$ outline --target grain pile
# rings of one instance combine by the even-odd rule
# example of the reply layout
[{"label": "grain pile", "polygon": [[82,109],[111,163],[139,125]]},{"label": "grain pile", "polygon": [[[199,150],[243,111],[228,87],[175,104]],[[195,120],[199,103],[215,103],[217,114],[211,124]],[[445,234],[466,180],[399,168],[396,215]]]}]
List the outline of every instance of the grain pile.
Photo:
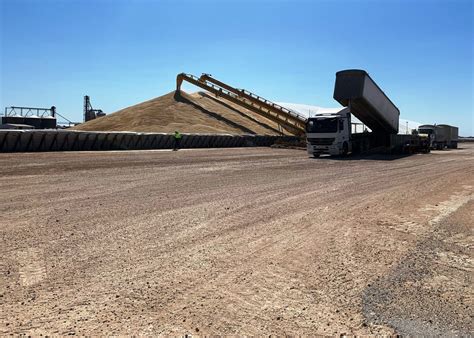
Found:
[{"label": "grain pile", "polygon": [[281,135],[278,124],[250,111],[226,101],[202,92],[190,94],[183,92],[178,93],[174,91],[165,95],[121,110],[109,115],[88,122],[75,127],[72,129],[87,131],[124,131],[147,132],[159,132],[170,133],[178,130],[183,133],[200,133],[215,134],[219,133],[236,134]]}]

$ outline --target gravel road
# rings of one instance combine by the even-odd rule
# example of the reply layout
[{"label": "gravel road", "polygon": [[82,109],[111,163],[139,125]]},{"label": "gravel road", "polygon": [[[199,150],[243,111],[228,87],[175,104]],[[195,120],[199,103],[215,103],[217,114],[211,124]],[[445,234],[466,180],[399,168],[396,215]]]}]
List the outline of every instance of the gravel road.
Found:
[{"label": "gravel road", "polygon": [[461,144],[463,149],[397,158],[376,156],[365,158],[309,158],[304,151],[266,148],[158,151],[89,152],[0,154],[0,334],[77,334],[81,335],[156,334],[322,335],[345,334],[472,334],[474,293],[472,288],[474,203],[474,145]]}]

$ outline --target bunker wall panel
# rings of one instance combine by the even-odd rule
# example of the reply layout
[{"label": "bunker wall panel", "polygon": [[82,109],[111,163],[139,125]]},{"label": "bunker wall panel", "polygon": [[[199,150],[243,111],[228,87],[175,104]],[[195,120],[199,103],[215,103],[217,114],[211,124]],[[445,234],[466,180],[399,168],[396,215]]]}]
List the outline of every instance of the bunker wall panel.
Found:
[{"label": "bunker wall panel", "polygon": [[21,144],[21,139],[25,137],[26,137],[23,132],[22,134],[14,135],[12,135],[12,151],[26,151],[22,149],[18,149],[19,147],[20,142]]},{"label": "bunker wall panel", "polygon": [[140,135],[132,135],[132,145],[131,149],[141,149],[141,145],[142,135],[138,134]]},{"label": "bunker wall panel", "polygon": [[78,134],[71,134],[71,139],[67,141],[70,141],[70,145],[68,150],[77,150],[76,148],[76,144],[78,141]]},{"label": "bunker wall panel", "polygon": [[41,133],[40,141],[36,150],[37,151],[46,151],[46,149],[44,149],[45,143],[46,143],[46,139],[48,134],[46,133]]},{"label": "bunker wall panel", "polygon": [[34,133],[28,132],[24,132],[26,133],[20,136],[24,136],[24,138],[22,137],[20,137],[20,142],[16,144],[20,147],[21,150],[19,151],[24,151],[28,152],[31,151],[34,139],[36,134]]},{"label": "bunker wall panel", "polygon": [[58,133],[58,141],[57,139],[58,145],[58,149],[56,150],[62,151],[66,150],[66,146],[68,138],[68,133],[64,133],[60,132],[62,133]]},{"label": "bunker wall panel", "polygon": [[47,150],[48,151],[53,151],[57,150],[57,145],[58,133],[56,130],[55,132],[51,132],[50,137],[51,137],[51,141]]},{"label": "bunker wall panel", "polygon": [[0,143],[1,148],[0,149],[4,149],[5,152],[9,152],[13,151],[13,146],[15,143],[17,138],[19,138],[19,134],[18,136],[17,133],[10,132],[6,132],[5,134],[4,132],[5,138],[3,142],[4,143]]},{"label": "bunker wall panel", "polygon": [[107,138],[108,133],[101,133],[97,135],[97,139],[96,148],[98,150],[107,150],[106,143],[105,145]]},{"label": "bunker wall panel", "polygon": [[93,139],[92,141],[91,148],[93,150],[100,150],[102,149],[98,148],[97,143],[98,145],[98,139],[100,135],[101,134],[96,134]]},{"label": "bunker wall panel", "polygon": [[[113,132],[109,133],[65,131],[57,131],[53,130],[49,131],[36,130],[26,131],[10,131],[4,130],[0,132],[0,152],[50,151],[69,151],[114,150],[141,149],[172,149],[175,144],[174,134],[150,134]],[[276,140],[291,141],[296,141],[297,137],[287,137],[256,135],[202,135],[184,134],[180,146],[182,148],[207,148],[232,147],[271,146]]]},{"label": "bunker wall panel", "polygon": [[8,133],[0,133],[0,149],[4,149],[5,147],[5,151],[7,151],[9,150],[6,150],[6,146],[5,146],[7,139]]},{"label": "bunker wall panel", "polygon": [[120,148],[118,148],[118,144],[119,144],[117,140],[118,140],[119,134],[112,133],[108,135],[108,139],[110,143],[109,144],[109,149],[112,150],[116,150]]},{"label": "bunker wall panel", "polygon": [[163,145],[165,141],[164,140],[164,136],[160,134],[156,135],[155,136],[154,145],[154,149],[163,149]]}]

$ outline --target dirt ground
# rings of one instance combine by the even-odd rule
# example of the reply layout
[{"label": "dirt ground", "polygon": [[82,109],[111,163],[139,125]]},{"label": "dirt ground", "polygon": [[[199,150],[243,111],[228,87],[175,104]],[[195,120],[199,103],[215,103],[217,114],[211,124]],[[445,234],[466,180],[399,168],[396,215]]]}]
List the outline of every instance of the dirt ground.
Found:
[{"label": "dirt ground", "polygon": [[304,151],[266,148],[158,151],[86,152],[18,154],[0,154],[0,334],[78,334],[82,335],[155,334],[203,335],[218,334],[260,335],[337,334],[473,334],[473,286],[474,145],[461,144],[463,149],[399,158],[377,156],[366,158],[309,158]]}]

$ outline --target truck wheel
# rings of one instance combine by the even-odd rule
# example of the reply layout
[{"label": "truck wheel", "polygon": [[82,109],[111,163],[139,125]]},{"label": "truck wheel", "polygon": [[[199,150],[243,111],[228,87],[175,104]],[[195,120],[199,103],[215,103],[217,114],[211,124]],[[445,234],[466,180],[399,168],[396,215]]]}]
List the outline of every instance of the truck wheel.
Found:
[{"label": "truck wheel", "polygon": [[320,157],[320,153],[313,153],[314,158],[319,158]]},{"label": "truck wheel", "polygon": [[347,142],[344,142],[343,144],[343,148],[342,155],[345,156],[348,154],[348,146]]}]

